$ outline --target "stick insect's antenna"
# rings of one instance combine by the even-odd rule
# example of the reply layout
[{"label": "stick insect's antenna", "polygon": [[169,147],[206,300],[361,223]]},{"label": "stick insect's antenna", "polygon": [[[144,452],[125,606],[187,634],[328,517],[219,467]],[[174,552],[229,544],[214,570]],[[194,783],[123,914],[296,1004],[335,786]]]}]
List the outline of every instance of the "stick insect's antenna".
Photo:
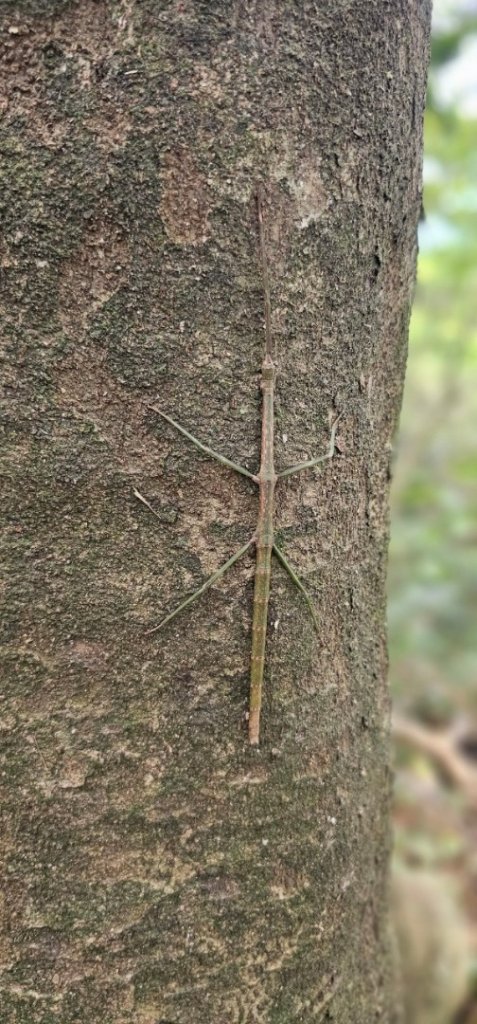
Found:
[{"label": "stick insect's antenna", "polygon": [[263,186],[259,183],[256,194],[258,223],[259,229],[259,237],[260,257],[262,272],[264,299],[265,323],[265,336],[266,342],[265,351],[267,356],[273,359],[273,349],[271,325],[271,313],[270,290],[267,258],[266,254],[264,224],[263,212],[264,208],[264,191]]}]

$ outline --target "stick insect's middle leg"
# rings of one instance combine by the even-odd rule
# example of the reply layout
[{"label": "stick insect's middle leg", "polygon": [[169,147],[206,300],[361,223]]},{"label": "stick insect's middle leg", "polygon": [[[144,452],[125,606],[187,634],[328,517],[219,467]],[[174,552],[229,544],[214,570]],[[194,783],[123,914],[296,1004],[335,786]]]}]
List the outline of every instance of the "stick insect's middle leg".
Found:
[{"label": "stick insect's middle leg", "polygon": [[257,478],[244,467],[230,460],[203,443],[168,415],[153,405],[146,406],[164,419],[184,436],[201,451],[222,464],[257,483]]},{"label": "stick insect's middle leg", "polygon": [[298,575],[292,567],[280,549],[274,543],[272,549],[278,560],[285,569],[294,583],[305,599],[313,621],[316,630],[318,631],[318,620],[312,599]]},{"label": "stick insect's middle leg", "polygon": [[329,444],[326,453],[313,459],[292,466],[277,474],[277,478],[284,478],[299,472],[308,468],[312,468],[322,462],[330,460],[333,458],[335,450],[335,442],[338,423],[341,418],[340,413],[331,427]]}]

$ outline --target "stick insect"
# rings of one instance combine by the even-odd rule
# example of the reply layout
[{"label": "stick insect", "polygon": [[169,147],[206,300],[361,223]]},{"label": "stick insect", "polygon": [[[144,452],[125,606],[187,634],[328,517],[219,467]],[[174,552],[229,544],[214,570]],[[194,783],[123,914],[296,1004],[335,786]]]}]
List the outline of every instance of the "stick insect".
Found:
[{"label": "stick insect", "polygon": [[[276,473],[274,465],[274,398],[276,378],[272,338],[270,290],[264,226],[264,189],[259,185],[256,194],[259,246],[264,302],[265,351],[261,369],[261,390],[263,395],[260,468],[256,476],[242,466],[228,459],[200,441],[165,412],[153,405],[147,406],[200,450],[223,465],[252,480],[259,488],[259,506],[257,528],[251,538],[207,579],[198,590],[184,600],[157,625],[146,632],[148,636],[162,629],[206,591],[254,545],[256,550],[252,632],[249,713],[248,728],[250,745],[259,745],[268,610],[271,574],[271,559],[273,553],[306,601],[316,629],[318,624],[312,600],[303,583],[274,541],[274,497],[277,481],[332,459],[339,416],[335,420],[331,428],[329,444],[326,453]],[[135,489],[135,496],[155,514],[151,504]]]}]

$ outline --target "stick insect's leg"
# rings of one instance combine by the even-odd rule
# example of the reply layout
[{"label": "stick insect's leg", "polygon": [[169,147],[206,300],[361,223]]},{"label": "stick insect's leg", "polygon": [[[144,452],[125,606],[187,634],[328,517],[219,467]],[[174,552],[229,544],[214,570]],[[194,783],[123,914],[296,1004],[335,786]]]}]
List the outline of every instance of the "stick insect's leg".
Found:
[{"label": "stick insect's leg", "polygon": [[243,556],[255,540],[255,537],[253,537],[245,544],[205,581],[200,588],[187,598],[161,621],[158,625],[146,631],[145,635],[149,635],[161,629],[207,590],[233,565]]},{"label": "stick insect's leg", "polygon": [[221,455],[200,441],[193,435],[169,416],[158,408],[151,405],[146,406],[164,419],[190,441],[200,450],[222,464],[257,483],[257,478],[245,468]]},{"label": "stick insect's leg", "polygon": [[334,455],[335,441],[338,423],[341,417],[341,413],[335,420],[330,431],[330,439],[328,449],[325,454],[313,459],[304,462],[300,464],[294,465],[277,474],[278,478],[286,477],[299,472],[302,470],[313,467],[322,462],[332,459]]},{"label": "stick insect's leg", "polygon": [[304,597],[307,604],[316,630],[318,630],[318,621],[312,599],[298,576],[280,549],[274,543],[272,549],[278,560],[285,569],[298,589]]}]

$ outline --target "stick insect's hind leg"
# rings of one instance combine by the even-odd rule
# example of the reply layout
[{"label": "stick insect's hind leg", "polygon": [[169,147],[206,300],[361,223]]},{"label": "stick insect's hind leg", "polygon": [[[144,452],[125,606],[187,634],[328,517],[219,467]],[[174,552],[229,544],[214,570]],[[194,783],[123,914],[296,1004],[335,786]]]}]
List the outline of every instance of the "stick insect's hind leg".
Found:
[{"label": "stick insect's hind leg", "polygon": [[201,451],[229,468],[250,479],[257,484],[257,478],[244,467],[228,459],[204,444],[187,430],[165,413],[158,408],[152,405],[146,406],[164,419],[184,436]]},{"label": "stick insect's hind leg", "polygon": [[294,583],[305,599],[313,621],[315,629],[318,631],[319,626],[316,613],[312,599],[299,577],[290,564],[280,549],[274,543],[272,549],[278,560],[285,569]]},{"label": "stick insect's hind leg", "polygon": [[333,458],[335,449],[335,442],[338,423],[342,414],[340,413],[334,422],[331,428],[329,445],[326,453],[316,458],[292,466],[277,474],[278,478],[287,477],[308,468],[312,468],[322,462],[330,460]]},{"label": "stick insect's hind leg", "polygon": [[157,625],[146,631],[145,635],[150,635],[160,630],[173,619],[182,611],[191,604],[207,590],[220,578],[224,575],[226,571],[238,561],[246,552],[255,540],[255,537],[253,537],[245,544],[221,566],[204,582],[200,588],[182,602]]}]

